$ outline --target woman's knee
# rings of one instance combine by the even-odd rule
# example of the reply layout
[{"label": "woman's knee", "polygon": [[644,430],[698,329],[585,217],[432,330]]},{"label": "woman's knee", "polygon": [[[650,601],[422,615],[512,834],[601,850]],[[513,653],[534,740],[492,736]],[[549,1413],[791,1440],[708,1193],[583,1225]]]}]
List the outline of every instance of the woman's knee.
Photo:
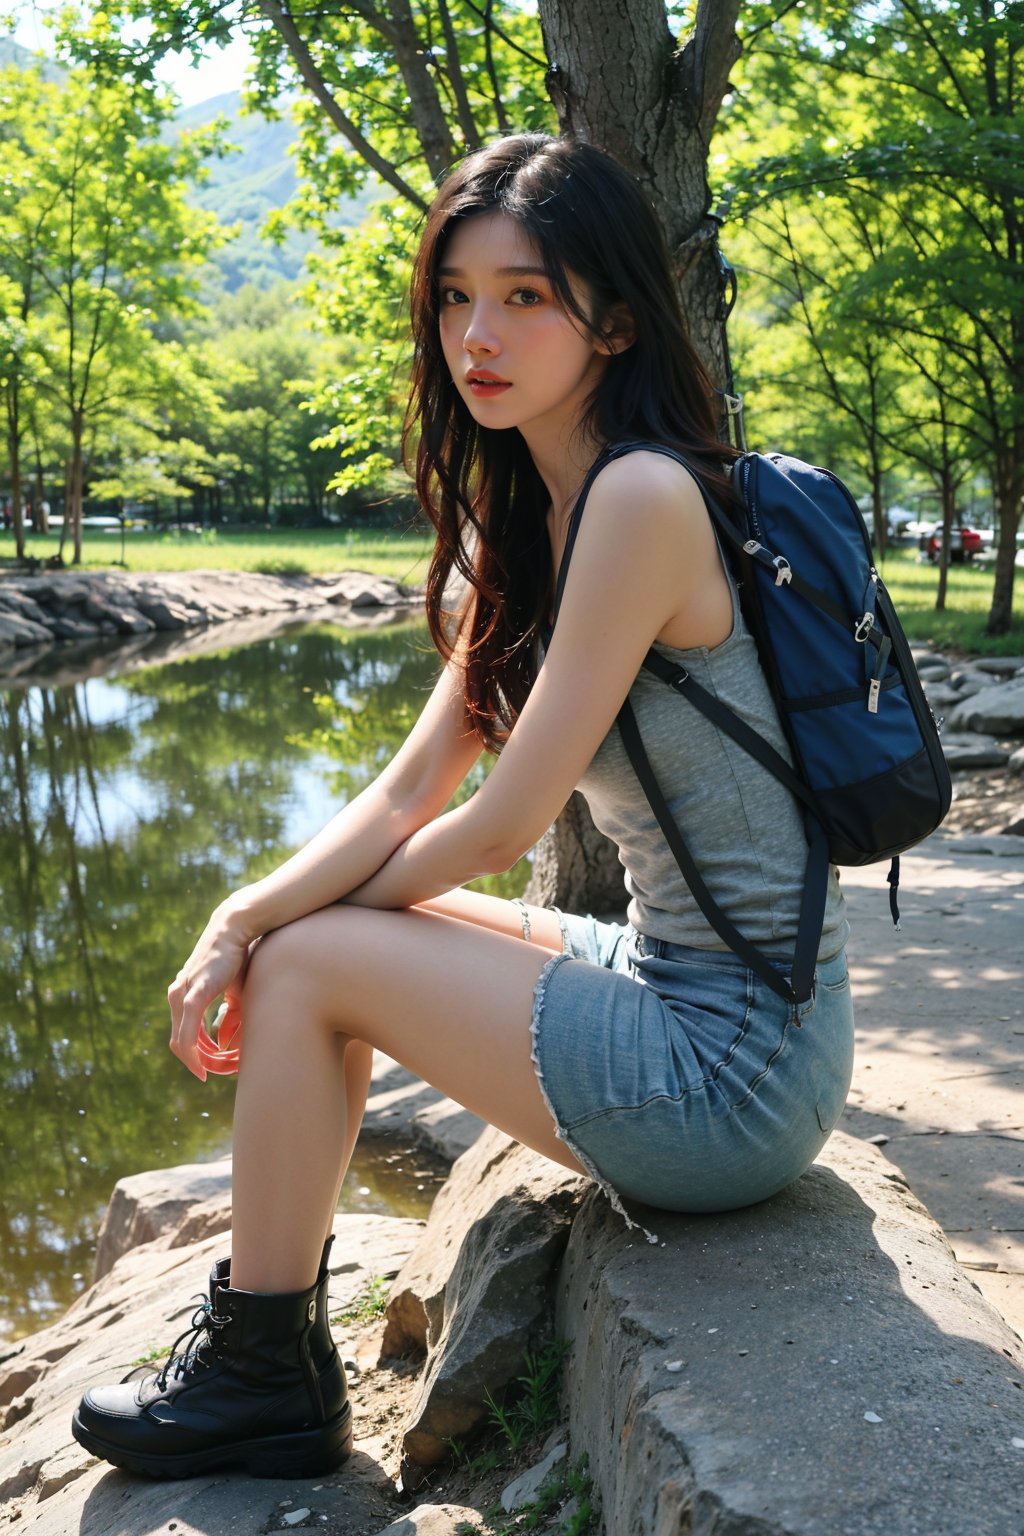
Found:
[{"label": "woman's knee", "polygon": [[327,959],[336,971],[338,963],[339,944],[328,941],[323,931],[322,913],[313,913],[263,936],[251,954],[245,977],[243,1004],[251,1013],[253,1002],[287,999],[292,1007],[308,1010],[326,981]]}]

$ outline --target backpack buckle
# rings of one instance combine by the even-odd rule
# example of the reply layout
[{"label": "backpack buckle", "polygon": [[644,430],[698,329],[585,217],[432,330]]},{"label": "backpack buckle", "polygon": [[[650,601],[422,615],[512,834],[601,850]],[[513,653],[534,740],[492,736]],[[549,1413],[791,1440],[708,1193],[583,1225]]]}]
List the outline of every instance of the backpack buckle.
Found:
[{"label": "backpack buckle", "polygon": [[792,578],[792,571],[789,562],[785,557],[780,555],[775,557],[772,562],[776,570],[776,579],[775,584],[777,588],[791,582]]},{"label": "backpack buckle", "polygon": [[854,637],[856,642],[863,644],[866,642],[875,622],[875,615],[871,612],[865,612],[860,619],[854,630]]}]

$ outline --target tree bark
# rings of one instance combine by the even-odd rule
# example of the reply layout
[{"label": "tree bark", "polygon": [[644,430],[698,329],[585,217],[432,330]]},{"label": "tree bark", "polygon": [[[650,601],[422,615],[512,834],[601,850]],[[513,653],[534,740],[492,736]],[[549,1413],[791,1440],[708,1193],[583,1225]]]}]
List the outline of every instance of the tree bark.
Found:
[{"label": "tree bark", "polygon": [[[612,153],[635,176],[650,197],[666,231],[675,262],[681,301],[694,344],[719,389],[728,386],[721,286],[706,167],[710,137],[740,46],[734,31],[740,0],[698,0],[694,31],[681,49],[676,49],[661,0],[540,0],[540,14],[549,66],[547,85],[563,131]],[[577,793],[538,846],[526,898],[532,904],[595,912],[620,911],[624,904],[623,873],[614,846],[596,830],[582,797]]]},{"label": "tree bark", "polygon": [[535,849],[531,878],[525,894],[527,903],[539,906],[555,905],[565,910],[620,915],[624,904],[623,869],[614,846],[595,827],[583,796],[576,791],[554,825],[544,836]]},{"label": "tree bark", "polygon": [[693,341],[719,388],[725,385],[724,329],[720,319],[721,289],[715,242],[718,224],[708,215],[711,197],[705,174],[710,137],[740,46],[734,31],[740,0],[699,0],[693,32],[681,49],[675,48],[662,0],[550,0],[540,0],[540,15],[549,62],[548,86],[563,131],[607,150],[632,172],[650,197],[663,224],[675,260],[682,303]]}]

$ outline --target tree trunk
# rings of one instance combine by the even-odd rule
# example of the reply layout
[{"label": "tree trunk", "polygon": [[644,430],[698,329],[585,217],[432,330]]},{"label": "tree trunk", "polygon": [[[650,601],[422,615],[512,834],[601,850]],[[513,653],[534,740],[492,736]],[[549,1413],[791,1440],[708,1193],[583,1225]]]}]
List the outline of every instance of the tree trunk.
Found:
[{"label": "tree trunk", "polygon": [[1011,624],[1017,549],[1016,539],[1021,519],[1022,486],[1021,479],[1024,462],[1024,430],[1020,429],[1013,435],[1019,439],[1013,452],[1000,453],[993,479],[993,485],[998,531],[993,594],[985,632],[992,636],[1008,634]]},{"label": "tree trunk", "polygon": [[60,540],[58,550],[57,559],[58,563],[63,563],[64,549],[70,524],[72,499],[73,495],[73,483],[72,462],[70,458],[65,463],[65,469],[63,511]]},{"label": "tree trunk", "polygon": [[539,906],[555,905],[569,911],[583,910],[620,916],[624,903],[623,870],[614,847],[595,827],[583,796],[576,791],[552,828],[544,836],[535,851],[531,878],[524,897],[527,902]]},{"label": "tree trunk", "polygon": [[[25,553],[25,529],[22,505],[21,474],[21,457],[20,452],[22,433],[20,422],[18,379],[14,376],[8,383],[6,393],[8,450],[10,471],[12,525],[15,541],[16,559],[23,560]],[[18,365],[16,361],[12,372],[16,372]]]},{"label": "tree trunk", "polygon": [[49,534],[49,518],[45,492],[45,478],[42,460],[37,443],[35,449],[35,475],[33,497],[33,526],[36,533],[41,534]]},{"label": "tree trunk", "polygon": [[562,130],[614,154],[635,176],[650,197],[663,224],[676,264],[683,309],[697,349],[719,387],[725,383],[724,331],[720,317],[721,285],[716,248],[717,222],[709,217],[710,193],[706,177],[707,148],[732,67],[741,52],[734,30],[740,0],[699,0],[693,33],[682,49],[675,48],[662,0],[632,0],[628,7],[615,0],[540,0],[540,13],[549,63],[548,86]]},{"label": "tree trunk", "polygon": [[[676,50],[661,0],[540,0],[540,15],[550,67],[546,81],[563,131],[612,153],[642,183],[663,222],[675,260],[681,299],[692,338],[716,385],[726,387],[726,354],[716,242],[717,224],[709,216],[710,193],[706,177],[707,148],[732,67],[741,51],[734,31],[740,0],[699,0],[693,33],[682,49]],[[621,911],[624,901],[622,868],[613,845],[596,830],[582,797],[577,794],[538,846],[526,899],[533,904],[596,912]],[[723,437],[728,426],[723,408]]]},{"label": "tree trunk", "polygon": [[65,507],[65,526],[70,515],[73,540],[73,564],[80,565],[82,557],[82,518],[84,494],[84,481],[83,424],[77,413],[72,417],[72,451],[70,485],[70,504]]}]

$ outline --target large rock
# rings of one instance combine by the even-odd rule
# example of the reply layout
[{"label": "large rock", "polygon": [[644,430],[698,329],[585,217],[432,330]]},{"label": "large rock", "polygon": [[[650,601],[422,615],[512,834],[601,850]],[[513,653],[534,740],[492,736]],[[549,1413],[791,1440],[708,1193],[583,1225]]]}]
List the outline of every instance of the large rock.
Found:
[{"label": "large rock", "polygon": [[[215,1199],[224,1219],[206,1231],[224,1231],[230,1224],[231,1157],[225,1157],[213,1163],[184,1165],[141,1173],[118,1181],[104,1215],[98,1236],[93,1279],[99,1280],[111,1270],[118,1259],[133,1248],[163,1238],[169,1246],[182,1223],[202,1203]],[[207,1233],[193,1230],[187,1241],[193,1241]]]},{"label": "large rock", "polygon": [[420,1467],[433,1465],[449,1455],[448,1439],[468,1434],[488,1413],[487,1393],[498,1397],[521,1369],[525,1353],[550,1332],[552,1278],[588,1182],[491,1129],[455,1164],[450,1178],[437,1197],[422,1240],[393,1284],[381,1357],[426,1349],[429,1355],[407,1423],[403,1444],[408,1461]]},{"label": "large rock", "polygon": [[986,687],[953,709],[946,722],[951,731],[971,730],[998,736],[1024,732],[1024,681],[1012,681]]},{"label": "large rock", "polygon": [[1012,676],[1019,672],[1024,671],[1024,656],[1008,656],[1006,657],[986,657],[976,658],[972,664],[975,669],[979,671],[1001,676]]},{"label": "large rock", "polygon": [[1020,1342],[959,1267],[939,1229],[880,1152],[837,1134],[813,1169],[786,1192],[752,1209],[711,1217],[644,1215],[663,1241],[656,1249],[637,1239],[595,1193],[576,1219],[562,1268],[557,1310],[558,1332],[574,1340],[567,1375],[571,1444],[586,1450],[609,1536],[880,1536],[1019,1536],[1024,1527],[1024,1385]]},{"label": "large rock", "polygon": [[1010,755],[1008,748],[1001,746],[996,739],[983,737],[975,732],[964,735],[942,735],[941,743],[947,766],[952,770],[986,767],[1001,767],[1007,763]]}]

